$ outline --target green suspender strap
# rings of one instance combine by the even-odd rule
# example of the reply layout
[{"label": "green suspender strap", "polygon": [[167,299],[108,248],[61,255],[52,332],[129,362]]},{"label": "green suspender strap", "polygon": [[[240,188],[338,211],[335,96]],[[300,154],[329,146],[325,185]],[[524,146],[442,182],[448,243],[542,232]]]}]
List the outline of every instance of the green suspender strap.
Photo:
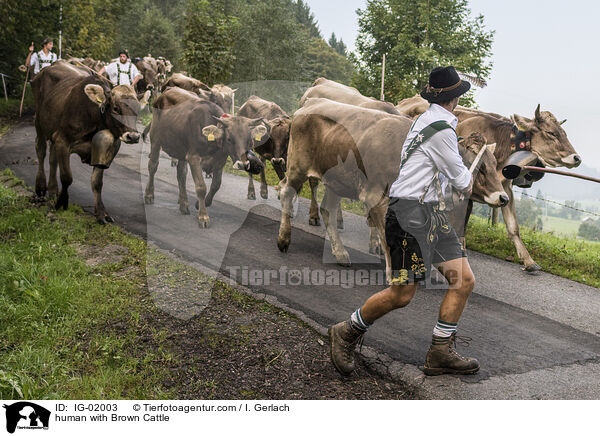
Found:
[{"label": "green suspender strap", "polygon": [[131,76],[130,78],[131,70],[131,63],[130,61],[129,66],[127,71],[122,71],[119,64],[117,64],[118,75],[117,79],[117,86],[119,86],[121,81],[120,77],[122,73],[127,73],[127,75],[130,82],[131,80]]},{"label": "green suspender strap", "polygon": [[[432,123],[420,131],[411,142],[408,147],[406,153],[401,161],[400,171],[413,152],[417,149],[425,142],[439,132],[446,129],[450,129],[454,130],[448,122],[440,120]],[[440,210],[445,210],[446,206],[444,197],[439,180],[439,171],[436,171],[431,183],[427,187],[419,200],[421,204],[423,203],[426,195],[433,184],[436,188],[440,205]]]},{"label": "green suspender strap", "polygon": [[[447,219],[443,212],[446,208],[444,196],[439,179],[439,171],[436,171],[434,176],[430,184],[426,188],[419,200],[419,204],[423,204],[426,195],[432,185],[436,186],[439,202],[439,207],[435,206],[431,212],[431,217],[429,229],[427,235],[427,241],[430,245],[437,240],[437,228],[446,233],[450,228],[447,222]],[[454,130],[446,121],[437,121],[427,126],[418,133],[409,145],[405,154],[401,161],[400,170],[413,153],[425,142],[433,137],[437,133],[448,128]]]}]

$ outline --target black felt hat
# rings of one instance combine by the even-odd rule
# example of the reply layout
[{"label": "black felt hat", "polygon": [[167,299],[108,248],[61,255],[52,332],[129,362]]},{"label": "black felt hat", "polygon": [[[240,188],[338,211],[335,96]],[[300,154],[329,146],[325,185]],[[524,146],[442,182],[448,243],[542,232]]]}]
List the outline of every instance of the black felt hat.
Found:
[{"label": "black felt hat", "polygon": [[471,87],[470,83],[461,79],[453,66],[448,66],[446,67],[437,67],[432,70],[429,77],[429,82],[421,92],[422,97],[431,103],[437,103],[447,101],[466,93]]}]

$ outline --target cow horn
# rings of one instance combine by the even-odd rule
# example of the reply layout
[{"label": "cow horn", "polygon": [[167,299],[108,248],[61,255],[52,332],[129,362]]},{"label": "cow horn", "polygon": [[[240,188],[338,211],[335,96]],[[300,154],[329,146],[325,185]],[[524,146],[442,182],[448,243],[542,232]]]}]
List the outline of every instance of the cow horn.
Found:
[{"label": "cow horn", "polygon": [[541,115],[540,108],[540,104],[538,104],[536,109],[535,112],[535,117],[537,121],[541,121],[542,120]]},{"label": "cow horn", "polygon": [[568,120],[566,119],[565,119],[561,121],[560,120],[559,125],[565,124],[564,123]]}]

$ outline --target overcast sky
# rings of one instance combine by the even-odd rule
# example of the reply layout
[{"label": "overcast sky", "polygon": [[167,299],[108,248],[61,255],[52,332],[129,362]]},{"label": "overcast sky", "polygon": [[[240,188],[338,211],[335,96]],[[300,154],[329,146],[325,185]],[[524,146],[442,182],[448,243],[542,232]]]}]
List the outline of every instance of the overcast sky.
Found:
[{"label": "overcast sky", "polygon": [[[494,65],[488,86],[476,92],[476,99],[481,109],[507,115],[515,113],[532,118],[538,102],[543,110],[549,110],[560,120],[567,118],[568,122],[563,125],[571,142],[583,159],[586,165],[600,169],[600,144],[596,131],[600,126],[600,46],[600,2],[579,0],[547,0],[543,2],[528,0],[469,0],[472,15],[484,14],[486,27],[496,31],[492,58]],[[357,32],[357,22],[356,9],[365,7],[366,0],[307,0],[317,19],[322,32],[327,40],[333,31],[353,50]],[[584,184],[583,189],[599,189],[593,184]]]}]

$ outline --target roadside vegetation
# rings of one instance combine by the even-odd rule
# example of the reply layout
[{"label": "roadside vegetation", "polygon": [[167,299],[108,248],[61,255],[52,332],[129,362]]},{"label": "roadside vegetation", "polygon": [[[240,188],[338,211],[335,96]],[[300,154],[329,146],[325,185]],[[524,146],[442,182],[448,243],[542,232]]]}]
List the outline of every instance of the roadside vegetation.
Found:
[{"label": "roadside vegetation", "polygon": [[[12,124],[18,120],[19,116],[20,98],[8,98],[8,102],[4,97],[0,97],[0,137],[2,137],[9,129]],[[28,114],[32,113],[33,99],[31,92],[27,92],[25,98],[23,106],[23,113]]]},{"label": "roadside vegetation", "polygon": [[[132,398],[161,399],[401,399],[412,395],[405,388],[360,370],[352,380],[343,381],[329,363],[327,346],[322,337],[296,317],[272,305],[244,294],[223,283],[201,273],[188,264],[148,246],[144,240],[126,233],[115,225],[99,226],[91,215],[72,205],[65,211],[55,211],[45,204],[33,203],[30,191],[9,169],[0,173],[0,354],[0,399],[109,399]],[[210,295],[204,310],[189,319],[178,319],[158,308],[156,302],[157,282],[159,293],[175,295],[183,289]],[[182,305],[182,298],[172,298],[172,304]]]}]

